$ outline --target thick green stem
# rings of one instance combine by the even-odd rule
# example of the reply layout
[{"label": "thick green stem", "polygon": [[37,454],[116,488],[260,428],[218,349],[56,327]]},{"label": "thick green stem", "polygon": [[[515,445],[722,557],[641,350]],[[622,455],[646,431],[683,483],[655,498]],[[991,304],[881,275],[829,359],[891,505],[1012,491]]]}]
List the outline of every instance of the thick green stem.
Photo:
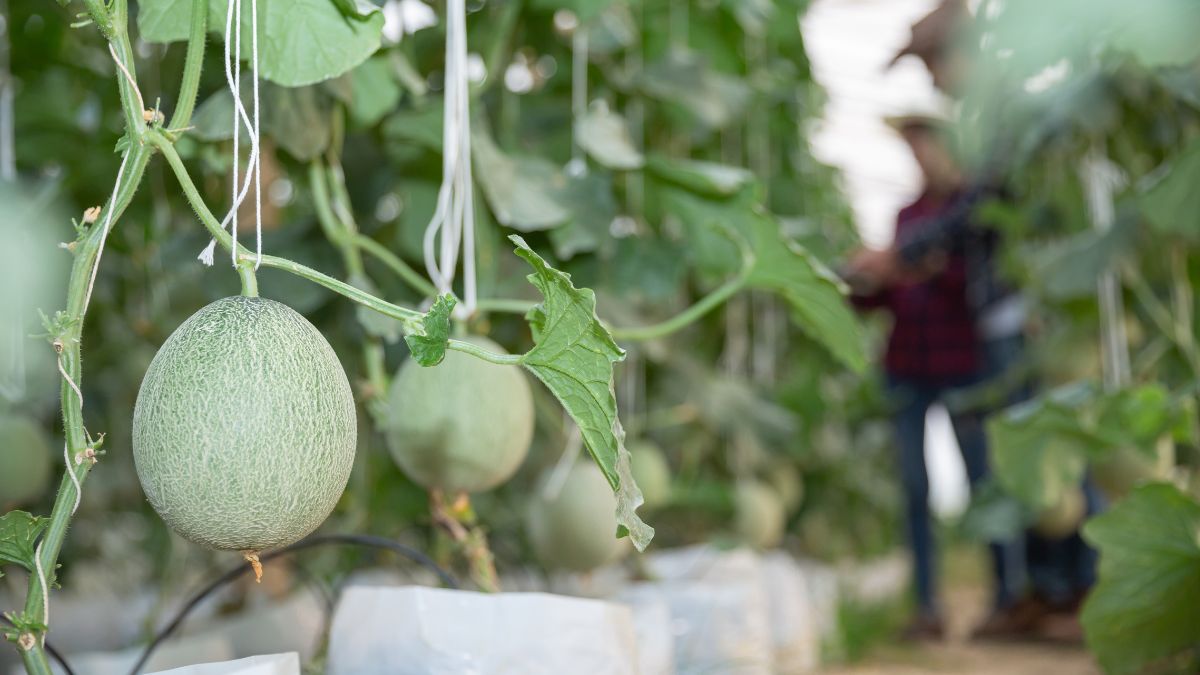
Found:
[{"label": "thick green stem", "polygon": [[610,331],[616,340],[643,341],[665,337],[688,326],[716,308],[745,287],[747,275],[743,275],[731,280],[672,318],[654,325],[628,328],[610,327]]},{"label": "thick green stem", "polygon": [[482,360],[501,365],[518,365],[522,364],[524,355],[519,355],[499,354],[489,351],[469,342],[466,342],[454,339],[450,339],[447,345],[448,349],[458,351],[469,354]]},{"label": "thick green stem", "polygon": [[[406,331],[419,332],[423,314],[382,300],[369,293],[290,260],[273,256],[262,255],[261,265],[286,271],[314,282],[382,314],[396,319],[405,324]],[[169,164],[190,204],[202,223],[222,248],[229,251],[234,244],[230,235],[221,227],[220,222],[212,213],[205,203],[173,145],[160,131],[152,130],[147,135],[148,143],[160,151]],[[237,243],[238,258],[244,260],[255,260],[255,255],[243,246]]]},{"label": "thick green stem", "polygon": [[[38,557],[48,585],[52,583],[57,562],[80,490],[90,471],[93,462],[88,459],[74,464],[75,457],[84,458],[90,448],[89,439],[83,424],[82,403],[74,388],[81,385],[81,343],[87,291],[101,243],[105,235],[104,228],[95,224],[74,246],[74,260],[68,285],[67,305],[61,334],[54,338],[64,376],[60,391],[64,433],[68,456],[73,461],[66,471],[73,471],[74,477],[64,472],[50,517],[49,525],[39,547]],[[113,224],[117,222],[135,193],[136,186],[141,180],[151,153],[149,148],[135,145],[129,149],[124,185],[117,192],[116,200],[105,205],[102,212],[112,211]],[[45,623],[46,589],[38,575],[33,573],[30,577],[23,618],[28,623]],[[22,655],[27,671],[31,673],[50,672],[42,644],[44,635],[36,634],[32,649],[23,650]]]},{"label": "thick green stem", "polygon": [[476,306],[479,311],[484,312],[491,312],[521,314],[523,315],[527,313],[539,303],[535,301],[515,299],[495,298],[484,298],[477,301]]},{"label": "thick green stem", "polygon": [[192,12],[190,20],[188,45],[179,96],[169,125],[170,129],[181,129],[189,125],[195,107],[206,47],[208,10],[208,0],[192,0]]},{"label": "thick green stem", "polygon": [[376,241],[364,235],[356,234],[353,240],[356,246],[377,259],[395,273],[415,290],[427,297],[435,297],[439,294],[433,284],[407,264],[398,256]]},{"label": "thick green stem", "polygon": [[105,0],[82,0],[85,7],[93,22],[106,40],[114,40],[113,22],[108,10]]},{"label": "thick green stem", "polygon": [[254,298],[259,296],[254,261],[242,259],[237,266],[237,270],[241,283],[241,296]]}]

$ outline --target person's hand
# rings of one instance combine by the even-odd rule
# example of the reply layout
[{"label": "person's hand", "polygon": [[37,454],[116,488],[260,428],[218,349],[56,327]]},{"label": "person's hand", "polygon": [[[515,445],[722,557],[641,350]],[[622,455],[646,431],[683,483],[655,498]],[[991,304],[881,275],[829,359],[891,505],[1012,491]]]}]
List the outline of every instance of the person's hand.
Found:
[{"label": "person's hand", "polygon": [[890,248],[881,250],[864,248],[853,254],[846,268],[847,272],[854,277],[877,287],[887,286],[893,283],[900,269],[899,259],[895,251]]}]

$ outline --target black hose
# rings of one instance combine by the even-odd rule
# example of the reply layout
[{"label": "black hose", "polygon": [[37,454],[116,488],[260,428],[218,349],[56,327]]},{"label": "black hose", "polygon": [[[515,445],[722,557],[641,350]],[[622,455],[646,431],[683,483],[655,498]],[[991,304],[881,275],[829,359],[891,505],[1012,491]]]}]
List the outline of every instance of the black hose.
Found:
[{"label": "black hose", "polygon": [[[367,535],[339,534],[313,535],[287,547],[260,555],[260,562],[264,563],[302,550],[329,545],[348,545],[389,550],[403,556],[434,573],[445,587],[455,589],[460,588],[457,580],[425,554],[415,549],[383,537]],[[250,571],[251,567],[243,563],[227,571],[195,594],[147,646],[139,659],[130,671],[130,675],[138,675],[156,649],[176,631],[190,613],[202,602],[216,591]]]}]

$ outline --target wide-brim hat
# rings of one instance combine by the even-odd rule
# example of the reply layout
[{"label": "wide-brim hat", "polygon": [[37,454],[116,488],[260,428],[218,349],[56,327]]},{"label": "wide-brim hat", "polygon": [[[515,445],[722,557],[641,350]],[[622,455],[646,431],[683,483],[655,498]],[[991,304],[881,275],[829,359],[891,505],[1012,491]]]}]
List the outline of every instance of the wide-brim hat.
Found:
[{"label": "wide-brim hat", "polygon": [[956,39],[956,32],[970,15],[964,0],[944,0],[941,4],[927,15],[911,26],[911,37],[907,45],[898,52],[889,63],[889,68],[906,55],[915,55],[927,61],[943,52],[949,43]]}]

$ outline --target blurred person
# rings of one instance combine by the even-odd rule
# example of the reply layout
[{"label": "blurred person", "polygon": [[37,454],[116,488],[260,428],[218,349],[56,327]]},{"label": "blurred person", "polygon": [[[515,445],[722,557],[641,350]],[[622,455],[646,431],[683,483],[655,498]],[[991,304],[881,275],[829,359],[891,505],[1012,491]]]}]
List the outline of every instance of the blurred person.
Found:
[{"label": "blurred person", "polygon": [[[872,265],[881,257],[877,252],[861,251],[847,268],[847,277],[855,291],[853,300],[861,309],[883,308],[893,316],[884,362],[887,389],[894,406],[894,422],[899,449],[899,466],[906,499],[905,517],[914,564],[914,580],[918,612],[905,633],[911,638],[940,639],[944,634],[944,624],[936,596],[936,550],[929,504],[929,479],[924,455],[926,415],[933,404],[944,403],[951,394],[982,384],[988,377],[987,354],[978,332],[976,315],[968,298],[968,260],[963,246],[951,246],[924,255],[912,266],[890,265],[885,275]],[[921,171],[924,186],[918,198],[899,212],[895,236],[900,241],[919,233],[926,223],[959,207],[966,183],[948,143],[944,121],[928,116],[908,116],[890,121],[906,141]],[[976,409],[951,409],[951,421],[972,487],[988,476],[987,444],[982,411]],[[990,545],[994,579],[993,611],[985,625],[999,628],[1011,623],[1008,615],[1015,602],[1011,574],[1013,551],[998,542]]]},{"label": "blurred person", "polygon": [[[965,261],[967,299],[976,319],[976,328],[983,347],[985,385],[992,390],[982,403],[987,413],[1032,398],[1035,388],[1025,363],[1025,329],[1027,312],[1023,296],[1000,280],[994,258],[998,244],[995,232],[973,226],[973,214],[984,201],[1008,198],[1001,186],[1009,146],[1000,134],[976,178],[960,190],[955,202],[896,237],[894,244],[884,251],[862,251],[851,265],[852,274],[877,284],[904,277],[955,250],[962,252]],[[1084,542],[1078,531],[1060,539],[1047,538],[1030,529],[1024,536],[1024,565],[1030,586],[1008,613],[984,624],[975,634],[980,637],[1032,636],[1076,642],[1083,638],[1076,612],[1095,580],[1096,552]],[[895,56],[890,66],[908,54],[918,56],[930,71],[935,86],[950,96],[961,96],[971,72],[972,50],[965,38],[971,16],[961,0],[947,0],[913,26],[911,42]],[[1083,485],[1089,517],[1103,509],[1103,498],[1089,479]],[[1018,570],[1011,569],[1008,576],[1016,578]]]}]

